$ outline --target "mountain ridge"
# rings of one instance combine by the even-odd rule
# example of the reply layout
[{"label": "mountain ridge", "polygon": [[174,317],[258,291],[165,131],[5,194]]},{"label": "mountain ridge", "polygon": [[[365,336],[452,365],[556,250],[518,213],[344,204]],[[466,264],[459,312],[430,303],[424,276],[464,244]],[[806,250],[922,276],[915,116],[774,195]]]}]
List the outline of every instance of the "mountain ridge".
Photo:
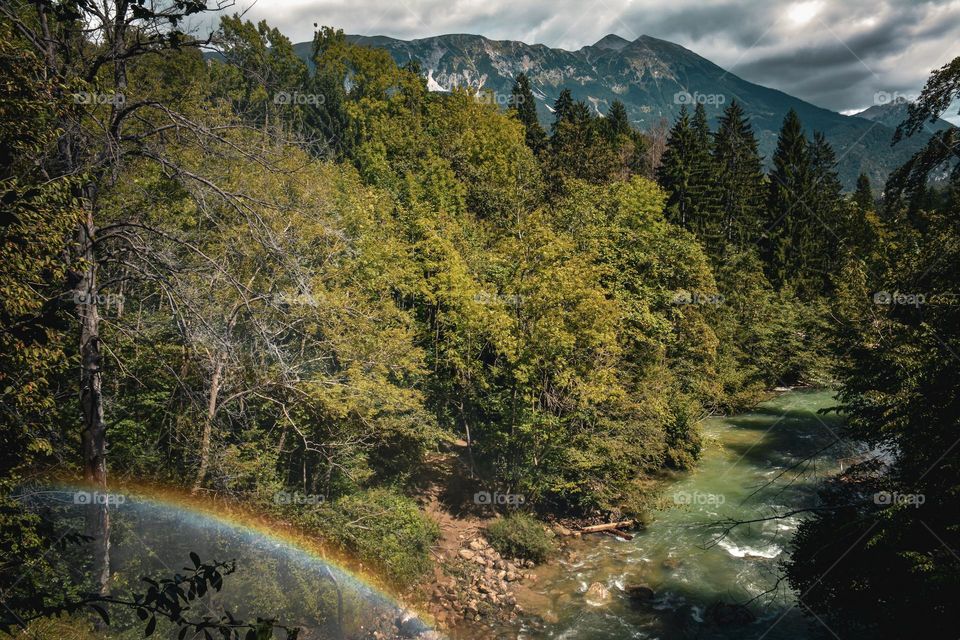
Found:
[{"label": "mountain ridge", "polygon": [[[864,117],[844,115],[816,105],[781,91],[747,81],[679,44],[644,34],[632,41],[612,33],[575,51],[511,40],[492,40],[480,35],[460,33],[405,40],[384,36],[347,35],[349,42],[386,50],[400,65],[416,59],[431,84],[431,90],[450,90],[461,88],[490,90],[506,98],[518,74],[527,74],[536,99],[538,116],[545,125],[552,121],[552,104],[562,89],[569,88],[574,98],[583,101],[601,116],[616,98],[624,103],[632,124],[643,130],[672,123],[684,102],[690,108],[702,101],[713,126],[725,107],[735,98],[742,104],[757,135],[760,151],[768,164],[775,148],[777,135],[784,116],[791,108],[798,112],[809,138],[816,131],[823,131],[838,155],[838,172],[845,189],[852,190],[860,173],[866,173],[875,185],[882,185],[889,173],[921,148],[931,130],[891,147],[895,103],[877,105]],[[311,42],[294,44],[295,52],[309,62]]]}]

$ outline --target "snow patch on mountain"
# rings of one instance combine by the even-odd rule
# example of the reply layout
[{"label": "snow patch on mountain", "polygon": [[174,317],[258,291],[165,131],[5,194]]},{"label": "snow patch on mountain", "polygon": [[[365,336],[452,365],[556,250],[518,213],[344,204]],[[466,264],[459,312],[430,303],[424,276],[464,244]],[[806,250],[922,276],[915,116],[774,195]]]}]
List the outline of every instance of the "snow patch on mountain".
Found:
[{"label": "snow patch on mountain", "polygon": [[439,84],[433,77],[433,69],[429,69],[428,72],[427,83],[427,87],[428,91],[435,92],[445,92],[449,91]]},{"label": "snow patch on mountain", "polygon": [[601,117],[605,117],[604,113],[601,109],[599,105],[600,103],[607,104],[607,101],[602,99],[591,96],[587,96],[587,99],[593,107],[597,115]]}]

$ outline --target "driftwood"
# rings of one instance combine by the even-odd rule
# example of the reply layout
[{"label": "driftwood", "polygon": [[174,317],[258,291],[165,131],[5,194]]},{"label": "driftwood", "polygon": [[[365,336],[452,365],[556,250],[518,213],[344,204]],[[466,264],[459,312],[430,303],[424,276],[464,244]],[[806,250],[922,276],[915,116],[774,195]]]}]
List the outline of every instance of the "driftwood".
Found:
[{"label": "driftwood", "polygon": [[634,536],[631,534],[616,530],[605,530],[601,532],[606,535],[620,539],[628,540],[632,540]]},{"label": "driftwood", "polygon": [[579,530],[580,533],[592,533],[608,531],[614,531],[619,529],[632,527],[635,521],[631,520],[622,521],[595,525],[584,527]]}]

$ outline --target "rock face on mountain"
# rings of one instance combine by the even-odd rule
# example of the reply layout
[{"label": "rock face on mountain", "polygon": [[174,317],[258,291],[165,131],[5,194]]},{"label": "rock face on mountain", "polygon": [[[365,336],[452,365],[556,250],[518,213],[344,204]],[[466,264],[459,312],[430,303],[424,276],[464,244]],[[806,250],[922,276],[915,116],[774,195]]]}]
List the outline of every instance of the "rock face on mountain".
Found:
[{"label": "rock face on mountain", "polygon": [[[903,122],[908,116],[908,107],[909,103],[905,98],[899,97],[891,99],[889,94],[879,93],[874,98],[878,101],[876,105],[858,113],[854,116],[885,125],[895,130],[899,123]],[[942,119],[938,119],[934,122],[925,122],[923,128],[928,133],[932,133],[952,127],[950,123]]]},{"label": "rock face on mountain", "polygon": [[[517,74],[527,73],[538,102],[537,111],[545,125],[551,121],[550,107],[563,88],[569,88],[576,99],[583,100],[598,113],[604,113],[615,98],[625,103],[630,118],[639,129],[650,129],[663,121],[672,122],[683,103],[703,102],[711,119],[716,119],[733,98],[741,102],[750,116],[763,155],[769,160],[775,147],[777,132],[788,109],[796,109],[810,137],[815,129],[824,133],[833,145],[838,156],[840,176],[846,188],[852,189],[860,172],[866,172],[876,186],[883,183],[887,175],[923,145],[925,134],[890,147],[894,128],[907,107],[893,103],[873,107],[859,117],[842,115],[816,106],[782,92],[748,82],[679,45],[645,35],[630,41],[613,34],[574,52],[515,41],[494,41],[478,35],[453,34],[406,41],[382,36],[348,36],[355,44],[386,49],[398,63],[418,60],[433,90],[451,90],[458,87],[491,90],[504,103]],[[307,58],[309,42],[295,48]]]}]

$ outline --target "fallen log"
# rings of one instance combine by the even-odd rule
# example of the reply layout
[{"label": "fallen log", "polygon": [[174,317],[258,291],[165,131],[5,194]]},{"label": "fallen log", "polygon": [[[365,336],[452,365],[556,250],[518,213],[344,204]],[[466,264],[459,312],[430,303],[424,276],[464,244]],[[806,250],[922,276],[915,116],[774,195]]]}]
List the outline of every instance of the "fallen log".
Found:
[{"label": "fallen log", "polygon": [[623,521],[601,524],[584,527],[580,529],[580,533],[593,533],[607,531],[612,531],[633,526],[634,522],[632,519]]},{"label": "fallen log", "polygon": [[620,539],[628,540],[632,540],[634,536],[631,534],[616,530],[605,530],[600,533],[613,537]]}]

